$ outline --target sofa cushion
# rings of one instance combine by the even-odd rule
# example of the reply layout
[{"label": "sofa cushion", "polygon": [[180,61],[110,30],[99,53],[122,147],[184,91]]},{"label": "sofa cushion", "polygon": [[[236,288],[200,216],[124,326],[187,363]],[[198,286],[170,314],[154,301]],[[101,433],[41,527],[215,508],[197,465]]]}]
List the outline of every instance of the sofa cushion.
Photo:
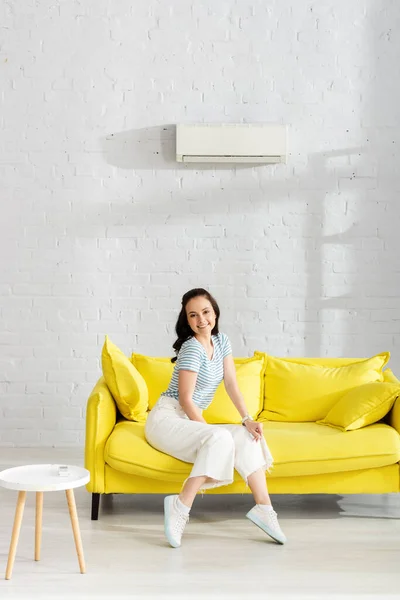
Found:
[{"label": "sofa cushion", "polygon": [[[264,377],[265,361],[263,357],[253,357],[251,358],[238,358],[234,359],[238,384],[244,398],[248,412],[254,420],[257,418],[263,407],[264,387]],[[223,380],[217,389],[213,400],[208,408],[203,412],[203,416],[208,424],[241,424],[241,418],[236,408],[232,402],[225,389]]]},{"label": "sofa cushion", "polygon": [[400,393],[400,384],[384,382],[376,382],[363,385],[353,389],[346,393],[332,408],[323,420],[318,421],[318,423],[340,429],[344,431],[348,431],[367,426],[380,420],[389,412]]},{"label": "sofa cushion", "polygon": [[[382,423],[372,425],[355,431],[345,432],[313,423],[264,422],[264,434],[274,459],[274,465],[270,477],[279,477],[334,473],[380,467],[394,464],[400,460],[400,436],[393,428]],[[105,449],[105,462],[112,468],[122,472],[165,481],[183,482],[190,472],[191,464],[178,460],[151,447],[144,438],[144,424],[125,421],[121,421],[115,427],[107,442]]]},{"label": "sofa cushion", "polygon": [[341,366],[325,366],[320,362],[316,364],[306,364],[290,360],[282,359],[267,355],[266,359],[265,380],[264,409],[260,417],[274,421],[299,422],[311,422],[323,419],[336,402],[348,391],[363,384],[383,381],[383,375],[382,370],[390,358],[390,353],[386,352],[367,359]]},{"label": "sofa cushion", "polygon": [[130,421],[120,421],[116,425],[105,446],[104,457],[106,463],[116,470],[149,478],[173,481],[183,481],[187,476],[190,469],[190,465],[171,456],[155,449],[149,445],[145,438],[144,431],[144,424]]},{"label": "sofa cushion", "polygon": [[143,378],[122,351],[106,337],[102,352],[102,364],[103,374],[107,385],[122,415],[127,419],[143,422],[147,419],[148,397],[148,393],[146,384]]},{"label": "sofa cushion", "polygon": [[160,395],[166,391],[169,386],[174,367],[170,357],[152,357],[134,353],[131,356],[131,361],[132,363],[143,377],[147,385],[149,395],[148,400],[149,410],[151,410],[159,399]]}]

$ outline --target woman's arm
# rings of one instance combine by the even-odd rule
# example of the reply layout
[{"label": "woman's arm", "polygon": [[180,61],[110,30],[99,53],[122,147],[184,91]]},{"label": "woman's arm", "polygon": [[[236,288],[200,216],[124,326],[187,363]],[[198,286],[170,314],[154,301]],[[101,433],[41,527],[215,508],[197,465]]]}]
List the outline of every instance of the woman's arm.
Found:
[{"label": "woman's arm", "polygon": [[206,423],[205,419],[202,416],[201,410],[193,403],[192,398],[198,374],[195,372],[181,369],[179,370],[178,381],[179,403],[186,414],[191,420]]},{"label": "woman's arm", "polygon": [[224,383],[226,391],[239,413],[242,418],[248,414],[244,399],[241,393],[237,382],[236,371],[233,358],[231,354],[224,358]]},{"label": "woman's arm", "polygon": [[[231,354],[224,357],[224,383],[226,391],[242,418],[249,414],[248,413],[245,402],[241,393],[237,382],[236,371],[232,355]],[[263,431],[263,425],[250,419],[247,419],[244,424],[246,428],[253,436],[255,440],[261,439]]]}]

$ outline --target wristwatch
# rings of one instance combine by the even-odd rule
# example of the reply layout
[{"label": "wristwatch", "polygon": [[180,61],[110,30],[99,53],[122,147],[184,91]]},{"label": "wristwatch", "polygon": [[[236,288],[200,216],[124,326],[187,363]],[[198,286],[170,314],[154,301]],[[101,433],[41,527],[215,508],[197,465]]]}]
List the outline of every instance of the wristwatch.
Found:
[{"label": "wristwatch", "polygon": [[251,416],[247,414],[247,415],[244,416],[241,421],[242,425],[245,426],[246,422],[246,421],[251,420],[249,421],[254,421],[254,420]]}]

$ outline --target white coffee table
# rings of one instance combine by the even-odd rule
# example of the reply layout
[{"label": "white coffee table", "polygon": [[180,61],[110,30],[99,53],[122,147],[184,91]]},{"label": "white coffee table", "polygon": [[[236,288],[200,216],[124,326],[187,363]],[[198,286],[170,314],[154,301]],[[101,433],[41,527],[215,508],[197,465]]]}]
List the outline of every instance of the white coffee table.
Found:
[{"label": "white coffee table", "polygon": [[19,491],[7,565],[5,579],[11,578],[22,520],[27,490],[36,492],[35,550],[35,561],[40,560],[40,553],[42,526],[43,500],[43,492],[65,490],[72,526],[76,549],[81,573],[85,573],[85,564],[78,519],[73,489],[84,485],[90,481],[90,471],[80,467],[68,465],[68,472],[66,476],[59,476],[59,464],[34,464],[7,469],[0,472],[0,486],[10,489]]}]

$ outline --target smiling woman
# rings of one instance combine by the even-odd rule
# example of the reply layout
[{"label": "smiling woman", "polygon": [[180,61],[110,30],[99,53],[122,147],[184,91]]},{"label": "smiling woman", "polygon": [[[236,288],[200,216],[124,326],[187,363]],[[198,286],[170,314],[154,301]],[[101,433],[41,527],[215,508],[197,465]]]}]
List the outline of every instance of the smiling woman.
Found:
[{"label": "smiling woman", "polygon": [[216,314],[209,300],[203,296],[199,296],[191,299],[186,306],[187,318],[191,329],[205,348],[208,356],[211,361],[214,349],[211,339],[211,347],[207,347],[210,342],[210,332],[212,332],[216,323]]},{"label": "smiling woman", "polygon": [[[156,449],[183,461],[193,463],[193,468],[179,495],[167,496],[164,500],[166,537],[172,547],[180,546],[183,532],[189,517],[189,512],[198,490],[232,484],[234,468],[248,484],[257,504],[246,516],[281,545],[287,540],[280,528],[268,494],[264,472],[272,467],[273,459],[263,436],[262,423],[254,422],[248,413],[243,397],[238,386],[230,341],[226,334],[219,332],[218,325],[220,311],[216,301],[209,292],[202,288],[196,288],[183,295],[181,309],[176,325],[177,340],[172,344],[177,356],[171,359],[175,366],[169,386],[149,414],[145,427],[146,440]],[[223,380],[228,395],[242,418],[242,425],[215,425],[207,423],[202,413],[212,402],[217,389]]]},{"label": "smiling woman", "polygon": [[[220,310],[216,301],[209,292],[202,288],[196,288],[187,292],[182,299],[182,307],[176,325],[176,331],[178,338],[173,345],[174,350],[178,354],[184,342],[195,336],[201,342],[208,352],[209,359],[213,353],[213,346],[210,337],[219,333],[218,326],[218,322],[220,314]],[[177,360],[177,356],[172,359],[173,363]]]}]

